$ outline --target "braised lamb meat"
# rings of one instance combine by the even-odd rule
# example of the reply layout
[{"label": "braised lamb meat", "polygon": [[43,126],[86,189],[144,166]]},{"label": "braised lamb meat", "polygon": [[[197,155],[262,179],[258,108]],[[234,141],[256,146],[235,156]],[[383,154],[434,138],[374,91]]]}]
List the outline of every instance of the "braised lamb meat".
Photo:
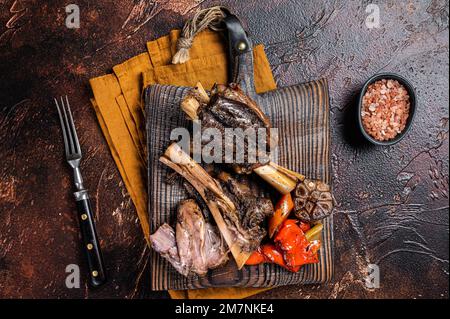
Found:
[{"label": "braised lamb meat", "polygon": [[193,199],[181,201],[177,214],[176,232],[167,224],[163,224],[155,233],[150,236],[152,247],[173,265],[175,269],[183,275],[187,276],[191,273],[202,275],[206,274],[208,270],[215,268],[225,263],[228,259],[225,243],[217,228],[211,224],[206,222],[198,205]]},{"label": "braised lamb meat", "polygon": [[[226,151],[231,149],[235,153],[231,164],[235,172],[239,174],[247,174],[254,172],[267,182],[275,189],[282,194],[288,194],[295,190],[298,198],[296,207],[297,215],[302,216],[302,220],[316,220],[328,216],[332,210],[332,202],[327,198],[331,196],[329,186],[319,181],[308,181],[314,183],[315,193],[302,182],[306,177],[299,173],[290,170],[277,164],[270,160],[270,149],[275,146],[276,136],[271,136],[271,123],[256,103],[241,90],[237,84],[221,85],[215,85],[209,95],[199,82],[196,87],[191,89],[182,101],[181,108],[191,120],[200,120],[203,131],[210,128],[216,129],[222,132],[222,152],[223,162],[230,163],[229,159],[224,155],[228,155]],[[257,162],[253,156],[251,162],[248,153],[250,144],[244,140],[244,158],[242,162],[237,160],[237,141],[233,139],[227,139],[226,128],[246,130],[247,129],[257,129],[257,132],[265,132],[265,149],[260,149],[258,144],[256,152]],[[202,134],[202,143],[206,144],[210,142],[208,134]],[[314,198],[318,192],[327,193],[319,199]],[[260,138],[257,135],[255,139],[259,142]]]},{"label": "braised lamb meat", "polygon": [[253,251],[258,248],[261,241],[267,233],[264,224],[266,218],[272,215],[274,211],[273,205],[270,199],[261,196],[253,191],[246,182],[239,181],[228,173],[224,172],[220,172],[217,176],[217,178],[221,183],[222,189],[235,204],[237,208],[238,217],[240,226],[244,231],[235,230],[240,236],[244,237],[247,243],[246,247],[248,251]]},{"label": "braised lamb meat", "polygon": [[[222,135],[222,161],[231,165],[237,173],[251,173],[254,168],[266,164],[270,161],[269,155],[270,149],[270,129],[271,125],[267,116],[260,110],[259,106],[244,93],[237,84],[232,83],[227,86],[223,85],[216,85],[212,90],[210,96],[201,93],[197,90],[192,90],[185,99],[182,105],[183,110],[193,119],[201,120],[202,132],[211,128],[219,130]],[[202,135],[202,146],[211,142],[212,138],[204,134]],[[264,149],[257,149],[259,139],[265,142]],[[225,154],[233,149],[233,158],[227,158]],[[242,135],[236,134],[237,131],[225,130],[227,129],[238,129]],[[249,132],[253,132],[252,141],[249,141]],[[243,156],[237,154],[238,150]],[[242,145],[242,149],[236,149]],[[251,151],[254,154],[250,158]]]},{"label": "braised lamb meat", "polygon": [[[179,144],[173,143],[160,158],[161,162],[174,170],[186,179],[198,193],[206,204],[230,250],[239,268],[243,266],[250,255],[259,245],[266,232],[264,228],[265,218],[273,213],[272,201],[249,189],[246,184],[233,178],[230,174],[213,172],[209,173],[180,148]],[[237,175],[246,179],[246,175]]]},{"label": "braised lamb meat", "polygon": [[167,224],[162,224],[157,230],[154,234],[150,235],[150,240],[152,248],[157,252],[164,258],[168,260],[178,272],[186,276],[189,274],[189,270],[187,266],[181,263],[178,251],[176,240],[175,232],[171,226]]}]

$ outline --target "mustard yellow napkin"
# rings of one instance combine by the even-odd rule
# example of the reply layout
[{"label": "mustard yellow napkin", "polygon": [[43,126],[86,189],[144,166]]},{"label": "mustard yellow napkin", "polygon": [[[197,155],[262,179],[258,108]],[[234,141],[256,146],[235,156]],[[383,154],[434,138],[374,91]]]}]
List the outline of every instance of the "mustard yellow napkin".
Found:
[{"label": "mustard yellow napkin", "polygon": [[[145,147],[145,113],[141,99],[142,88],[155,83],[183,86],[193,86],[200,81],[207,89],[215,83],[226,83],[228,78],[227,69],[227,51],[225,45],[226,41],[221,34],[207,30],[197,35],[190,51],[190,60],[184,64],[172,65],[171,59],[176,49],[176,42],[179,37],[180,31],[175,29],[168,35],[147,43],[147,52],[141,54],[113,67],[114,73],[91,79],[90,82],[94,96],[92,103],[101,127],[124,183],[136,208],[146,240],[149,241],[149,218],[147,208],[147,177]],[[266,289],[246,288],[213,288],[209,289],[182,291],[169,291],[172,298],[244,298],[255,294]],[[277,88],[262,44],[254,47],[254,75],[256,92],[261,93]]]}]

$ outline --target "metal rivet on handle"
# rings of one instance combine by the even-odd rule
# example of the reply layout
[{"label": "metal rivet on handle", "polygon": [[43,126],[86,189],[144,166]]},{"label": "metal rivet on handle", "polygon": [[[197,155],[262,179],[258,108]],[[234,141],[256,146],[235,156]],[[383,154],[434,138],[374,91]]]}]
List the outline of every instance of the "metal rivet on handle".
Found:
[{"label": "metal rivet on handle", "polygon": [[247,46],[245,42],[240,42],[237,47],[239,51],[243,51],[246,50]]},{"label": "metal rivet on handle", "polygon": [[92,270],[92,275],[93,277],[97,277],[98,275],[98,273],[95,269],[93,272]]},{"label": "metal rivet on handle", "polygon": [[82,220],[86,220],[88,218],[87,214],[82,214],[81,217]]},{"label": "metal rivet on handle", "polygon": [[88,245],[87,243],[87,248],[88,250],[92,250],[93,248],[93,246],[90,242]]}]

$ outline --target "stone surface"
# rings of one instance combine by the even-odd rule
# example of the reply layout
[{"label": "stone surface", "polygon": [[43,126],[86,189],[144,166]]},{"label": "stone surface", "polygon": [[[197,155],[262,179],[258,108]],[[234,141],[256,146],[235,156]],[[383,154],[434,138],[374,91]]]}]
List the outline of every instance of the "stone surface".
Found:
[{"label": "stone surface", "polygon": [[[338,203],[335,218],[335,279],[329,285],[279,288],[260,294],[255,298],[448,298],[449,250],[449,145],[448,141],[449,3],[444,0],[409,1],[383,1],[380,5],[380,28],[368,29],[365,23],[368,1],[224,1],[220,2],[239,15],[256,43],[264,43],[279,87],[323,77],[328,78],[331,87],[333,188]],[[219,2],[187,0],[172,2],[166,0],[110,1],[76,1],[81,10],[81,29],[66,29],[65,1],[0,0],[0,193],[0,298],[51,298],[167,298],[167,293],[154,293],[149,290],[148,253],[134,209],[110,154],[89,101],[92,94],[87,79],[110,71],[112,66],[145,50],[145,42],[165,34],[172,28],[177,27],[199,7],[208,7]],[[65,288],[65,266],[74,263],[84,267],[78,239],[79,235],[71,192],[71,176],[62,156],[63,149],[57,115],[51,97],[67,94],[71,97],[75,119],[85,157],[82,167],[95,207],[97,226],[107,264],[109,283],[99,290],[88,290],[84,283],[80,290]],[[396,72],[409,79],[415,87],[418,99],[417,115],[411,131],[403,141],[392,147],[375,147],[362,142],[354,125],[354,107],[358,91],[369,76],[382,71]],[[378,264],[381,274],[380,289],[367,289],[364,281],[367,264]]]}]

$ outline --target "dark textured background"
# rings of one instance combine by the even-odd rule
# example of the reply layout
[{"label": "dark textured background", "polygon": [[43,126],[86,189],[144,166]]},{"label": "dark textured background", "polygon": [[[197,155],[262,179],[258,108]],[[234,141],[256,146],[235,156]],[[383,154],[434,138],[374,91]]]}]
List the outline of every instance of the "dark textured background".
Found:
[{"label": "dark textured background", "polygon": [[[198,8],[220,3],[229,7],[240,16],[256,43],[264,43],[278,86],[284,86],[322,77],[328,78],[331,85],[333,185],[338,204],[335,219],[335,280],[328,285],[279,288],[260,294],[258,298],[426,298],[448,298],[449,252],[449,146],[448,142],[449,114],[449,2],[444,0],[408,1],[377,1],[381,9],[381,27],[368,30],[364,23],[368,1],[304,1],[268,0],[262,1],[126,0],[72,1],[0,0],[0,297],[89,298],[109,297],[114,298],[167,297],[167,293],[152,293],[149,289],[148,252],[135,211],[110,154],[89,101],[88,78],[109,72],[112,66],[144,51],[146,41],[164,35],[172,28],[179,27]],[[110,279],[107,285],[95,291],[83,288],[69,290],[64,286],[66,264],[75,263],[84,266],[79,244],[75,208],[71,192],[71,175],[64,161],[59,124],[51,96],[70,95],[85,158],[82,168],[95,205],[96,219]],[[418,107],[416,119],[409,135],[400,144],[390,147],[374,147],[360,142],[354,127],[352,113],[357,92],[367,78],[378,71],[397,72],[410,80],[417,89]],[[81,29],[71,31],[65,27],[65,5],[76,2],[81,8]],[[367,263],[377,263],[381,271],[381,289],[368,290],[363,283]]]}]

